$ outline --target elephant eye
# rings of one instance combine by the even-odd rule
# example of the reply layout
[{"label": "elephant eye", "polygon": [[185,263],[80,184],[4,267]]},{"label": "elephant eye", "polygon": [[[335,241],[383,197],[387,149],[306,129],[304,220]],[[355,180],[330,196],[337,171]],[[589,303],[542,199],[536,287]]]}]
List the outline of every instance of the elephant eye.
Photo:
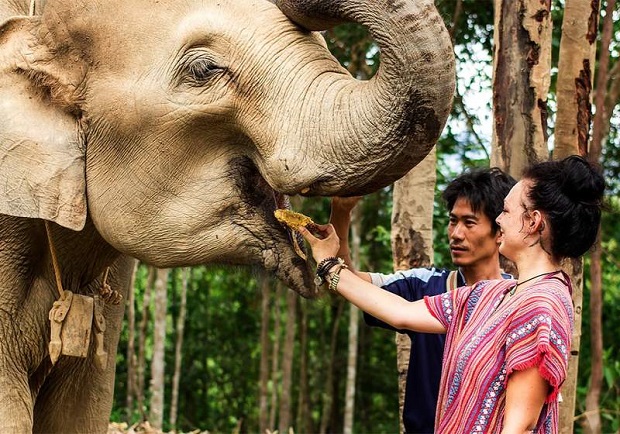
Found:
[{"label": "elephant eye", "polygon": [[205,84],[217,75],[225,70],[222,66],[218,65],[212,56],[200,51],[191,53],[188,55],[184,64],[182,76],[185,82],[193,86],[200,86]]},{"label": "elephant eye", "polygon": [[190,77],[198,82],[203,82],[209,79],[213,74],[221,69],[213,62],[209,59],[199,59],[190,63],[188,68]]}]

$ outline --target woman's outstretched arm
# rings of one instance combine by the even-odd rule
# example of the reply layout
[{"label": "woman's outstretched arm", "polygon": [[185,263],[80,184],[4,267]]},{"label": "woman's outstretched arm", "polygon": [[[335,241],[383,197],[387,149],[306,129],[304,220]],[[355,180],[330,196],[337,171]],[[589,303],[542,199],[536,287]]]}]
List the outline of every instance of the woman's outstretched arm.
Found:
[{"label": "woman's outstretched arm", "polygon": [[[362,310],[398,329],[405,329],[415,331],[433,333],[445,333],[446,329],[430,312],[423,300],[410,302],[396,295],[382,289],[366,281],[347,269],[340,269],[339,278],[336,288],[338,293]],[[339,250],[339,239],[332,225],[319,225],[320,238],[315,236],[303,227],[298,230],[308,242],[312,250],[315,260],[319,263],[325,259],[335,256]],[[332,273],[330,279],[334,278]],[[337,264],[334,268],[340,267]]]}]

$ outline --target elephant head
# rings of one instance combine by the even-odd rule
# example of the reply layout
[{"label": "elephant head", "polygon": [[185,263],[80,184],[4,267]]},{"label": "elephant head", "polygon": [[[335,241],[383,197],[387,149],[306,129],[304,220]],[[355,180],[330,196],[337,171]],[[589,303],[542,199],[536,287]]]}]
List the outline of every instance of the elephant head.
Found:
[{"label": "elephant head", "polygon": [[[0,214],[46,219],[76,231],[82,230],[88,215],[105,241],[117,250],[159,267],[208,263],[261,264],[305,297],[315,292],[308,266],[294,252],[291,239],[272,213],[285,202],[285,195],[346,195],[367,193],[392,183],[417,164],[435,144],[448,116],[454,90],[454,58],[448,34],[431,0],[326,0],[320,1],[214,0],[187,1],[47,0],[41,15],[5,17],[0,30]],[[370,81],[355,80],[330,54],[318,30],[342,21],[354,21],[367,26],[381,49],[381,67]]]}]

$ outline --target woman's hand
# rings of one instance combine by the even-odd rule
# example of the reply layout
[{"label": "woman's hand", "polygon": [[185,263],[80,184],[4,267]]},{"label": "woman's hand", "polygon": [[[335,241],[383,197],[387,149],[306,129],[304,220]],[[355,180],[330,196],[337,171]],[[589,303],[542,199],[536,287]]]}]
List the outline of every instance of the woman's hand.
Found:
[{"label": "woman's hand", "polygon": [[317,263],[328,257],[336,256],[340,247],[340,241],[333,226],[330,223],[325,225],[318,225],[313,230],[318,236],[313,235],[306,227],[300,227],[298,231],[308,243],[312,251],[312,255]]}]

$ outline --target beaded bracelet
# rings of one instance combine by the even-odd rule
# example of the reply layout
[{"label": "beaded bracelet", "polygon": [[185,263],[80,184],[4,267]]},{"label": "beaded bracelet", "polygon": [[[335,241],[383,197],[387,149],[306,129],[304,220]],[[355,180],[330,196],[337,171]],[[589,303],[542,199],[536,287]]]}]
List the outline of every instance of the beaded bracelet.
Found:
[{"label": "beaded bracelet", "polygon": [[324,276],[327,272],[333,265],[330,264],[333,264],[338,263],[338,257],[333,256],[331,257],[327,257],[318,263],[317,268],[316,274]]},{"label": "beaded bracelet", "polygon": [[315,280],[314,281],[318,287],[326,282],[326,277],[329,271],[336,265],[340,264],[344,264],[344,260],[340,258],[334,257],[328,257],[319,262],[317,267]]},{"label": "beaded bracelet", "polygon": [[339,263],[337,266],[338,268],[332,272],[329,273],[329,277],[330,281],[328,288],[331,292],[337,293],[337,286],[339,282],[340,278],[340,273],[343,269],[347,269],[348,267],[347,265],[343,263]]}]

